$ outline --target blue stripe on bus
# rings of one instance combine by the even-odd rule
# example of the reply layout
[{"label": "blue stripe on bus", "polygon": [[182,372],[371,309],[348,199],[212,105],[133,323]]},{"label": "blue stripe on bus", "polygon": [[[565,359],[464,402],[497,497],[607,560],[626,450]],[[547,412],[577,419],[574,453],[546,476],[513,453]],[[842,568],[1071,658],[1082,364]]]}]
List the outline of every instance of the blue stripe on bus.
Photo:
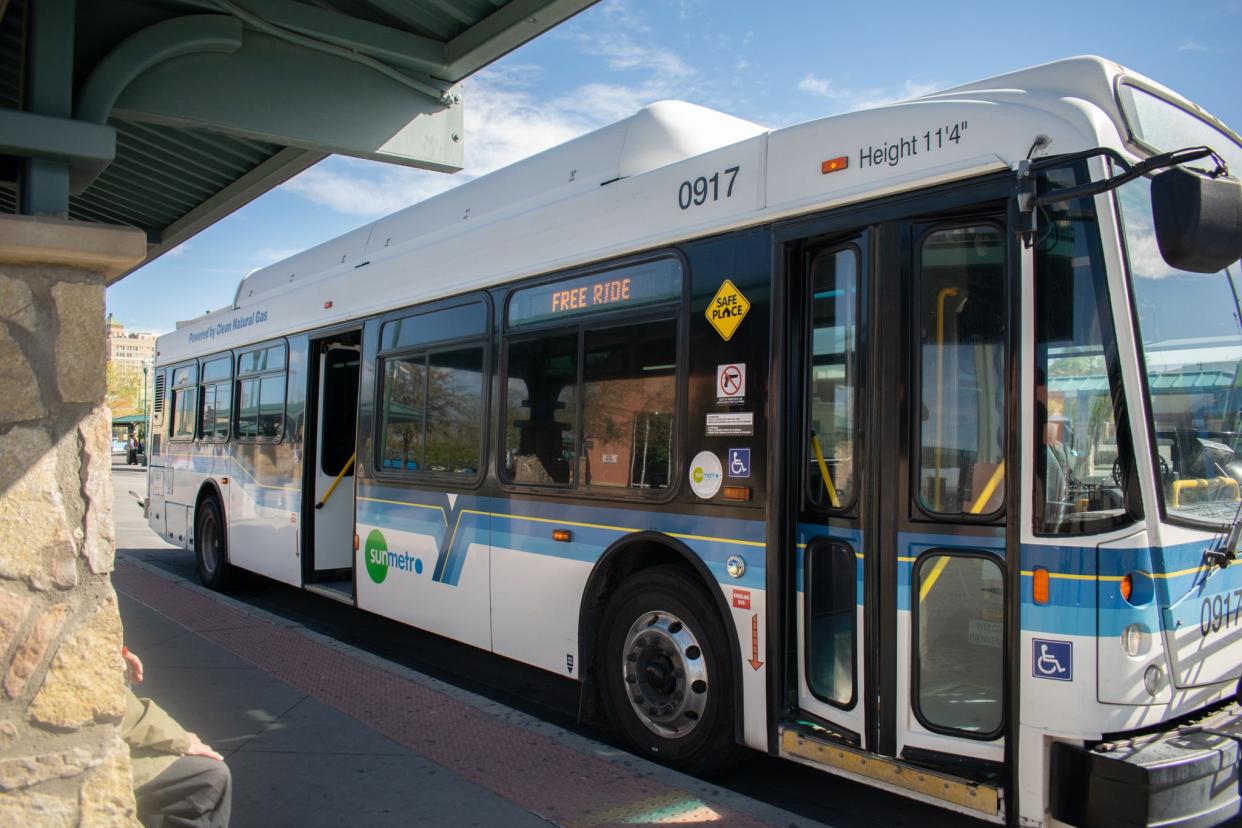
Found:
[{"label": "blue stripe on bus", "polygon": [[[460,495],[451,506],[447,494],[392,487],[359,485],[357,509],[359,523],[432,537],[439,552],[432,576],[443,583],[457,585],[469,546],[476,543],[593,564],[620,537],[638,531],[656,531],[679,539],[699,557],[720,584],[765,589],[764,522],[608,507]],[[1206,540],[1168,547],[1124,549],[1065,545],[1023,545],[1021,552],[1021,622],[1023,629],[1048,634],[1113,637],[1134,622],[1153,630],[1185,622],[1198,611],[1196,595],[1242,589],[1242,566],[1211,573],[1199,566]],[[170,457],[172,468],[219,476],[239,468],[231,480],[259,505],[291,511],[300,510],[301,492],[264,484],[234,456],[183,454]],[[927,533],[901,533],[898,539],[898,607],[910,610],[913,567],[919,555],[934,548],[982,550],[1004,559],[1002,539]],[[856,553],[856,601],[863,603],[863,535],[858,529],[799,524],[794,558],[796,589],[804,591],[805,545],[817,536],[845,541]],[[1135,607],[1120,596],[1120,578],[1130,572],[1140,579],[1151,573],[1152,601]],[[1034,604],[1031,573],[1038,566],[1050,571],[1048,604]],[[747,570],[741,578],[729,577],[724,563],[735,554],[743,558]],[[552,541],[551,530],[558,527],[572,530],[572,542]],[[1178,609],[1160,611],[1183,600]]]},{"label": "blue stripe on bus", "polygon": [[[617,539],[638,531],[657,531],[681,541],[703,561],[715,579],[723,583],[760,589],[764,586],[763,522],[585,506],[460,495],[452,505],[445,494],[374,486],[361,486],[358,495],[359,523],[431,536],[439,549],[434,579],[456,585],[470,541],[461,533],[476,519],[487,519],[491,545],[594,564]],[[739,554],[747,564],[742,578],[730,578],[725,570],[727,558]],[[552,541],[551,534],[556,527],[572,531],[571,542]]]}]

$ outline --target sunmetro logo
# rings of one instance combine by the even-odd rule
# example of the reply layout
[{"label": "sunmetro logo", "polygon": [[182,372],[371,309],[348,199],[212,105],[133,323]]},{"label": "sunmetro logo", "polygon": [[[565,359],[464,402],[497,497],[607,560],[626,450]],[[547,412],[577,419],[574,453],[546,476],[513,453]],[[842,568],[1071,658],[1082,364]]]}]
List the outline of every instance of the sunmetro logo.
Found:
[{"label": "sunmetro logo", "polygon": [[382,584],[387,577],[390,567],[404,572],[423,573],[422,560],[406,553],[389,551],[385,537],[380,530],[375,529],[368,534],[364,550],[364,561],[368,575],[375,584]]}]

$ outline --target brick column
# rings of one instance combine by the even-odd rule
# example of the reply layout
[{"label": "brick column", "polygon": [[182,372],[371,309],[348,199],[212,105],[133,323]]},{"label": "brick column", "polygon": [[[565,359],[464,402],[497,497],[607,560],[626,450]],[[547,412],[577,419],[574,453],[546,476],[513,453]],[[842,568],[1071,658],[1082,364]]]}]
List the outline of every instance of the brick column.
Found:
[{"label": "brick column", "polygon": [[136,825],[128,753],[117,728],[124,709],[120,619],[110,577],[114,556],[110,446],[110,413],[105,405],[104,294],[106,280],[134,266],[145,254],[145,235],[140,230],[41,218],[0,215],[0,810],[7,825]]}]

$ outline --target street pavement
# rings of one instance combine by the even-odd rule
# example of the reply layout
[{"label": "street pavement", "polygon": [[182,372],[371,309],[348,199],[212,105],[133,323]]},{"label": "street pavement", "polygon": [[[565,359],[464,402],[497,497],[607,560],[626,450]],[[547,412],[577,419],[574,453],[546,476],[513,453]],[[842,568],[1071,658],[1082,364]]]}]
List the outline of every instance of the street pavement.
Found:
[{"label": "street pavement", "polygon": [[628,824],[774,825],[791,828],[822,824],[650,762],[314,632],[297,623],[205,589],[150,561],[188,553],[165,543],[149,529],[136,502],[145,492],[145,470],[114,466],[118,558],[115,579],[127,645],[144,660],[146,678],[136,691],[157,701],[183,725],[225,755],[234,776],[233,826],[563,826],[574,828]]}]

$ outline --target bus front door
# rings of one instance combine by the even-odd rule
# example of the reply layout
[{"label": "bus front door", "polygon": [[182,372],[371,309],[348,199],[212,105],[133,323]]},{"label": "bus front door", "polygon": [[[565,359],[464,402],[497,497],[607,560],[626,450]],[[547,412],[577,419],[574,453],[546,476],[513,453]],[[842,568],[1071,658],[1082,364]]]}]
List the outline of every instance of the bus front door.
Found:
[{"label": "bus front door", "polygon": [[[1009,244],[1003,213],[966,211],[932,220],[888,216],[847,234],[827,231],[818,236],[789,236],[785,247],[788,371],[792,410],[785,421],[790,555],[785,558],[783,622],[792,639],[781,684],[785,703],[796,701],[796,714],[781,713],[780,753],[868,777],[979,815],[998,818],[1004,756],[1006,633],[1006,486]],[[944,205],[928,201],[928,214]]]}]

